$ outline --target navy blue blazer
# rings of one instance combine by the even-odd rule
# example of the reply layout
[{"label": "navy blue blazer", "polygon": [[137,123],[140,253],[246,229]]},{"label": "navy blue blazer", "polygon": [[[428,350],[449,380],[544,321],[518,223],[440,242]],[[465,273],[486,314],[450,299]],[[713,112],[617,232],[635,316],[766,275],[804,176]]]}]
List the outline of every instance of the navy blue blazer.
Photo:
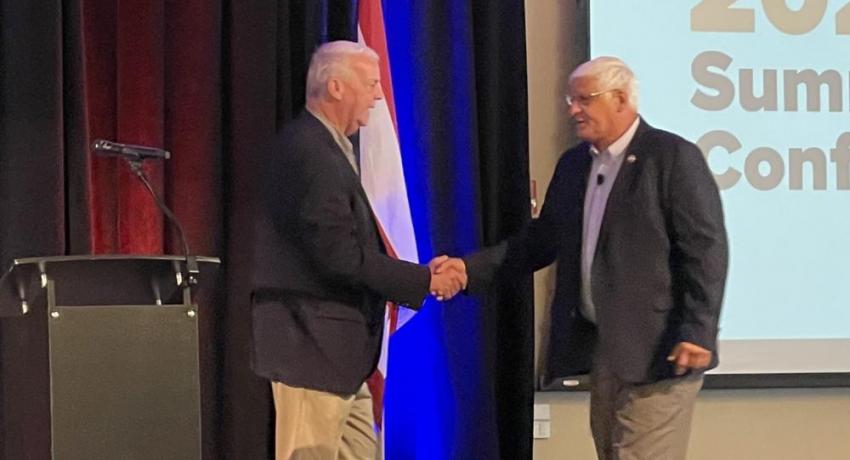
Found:
[{"label": "navy blue blazer", "polygon": [[637,384],[673,377],[673,367],[666,359],[673,346],[680,341],[691,342],[714,352],[710,368],[716,366],[718,324],[728,265],[727,239],[718,188],[698,147],[674,134],[654,128],[641,120],[611,191],[606,207],[592,267],[592,297],[596,308],[597,325],[587,322],[578,311],[581,301],[581,254],[585,193],[592,159],[588,143],[582,143],[561,155],[539,216],[519,235],[499,245],[465,258],[472,292],[483,290],[498,270],[531,272],[557,261],[556,287],[551,310],[551,325],[546,372],[548,379],[588,373],[594,352],[601,354],[618,377]]},{"label": "navy blue blazer", "polygon": [[253,367],[257,375],[294,386],[342,394],[353,394],[375,369],[381,346],[386,300],[418,308],[429,291],[430,275],[427,267],[387,257],[372,211],[358,177],[328,130],[317,118],[306,112],[282,128],[264,161],[258,190],[254,221],[252,282],[254,350]]}]

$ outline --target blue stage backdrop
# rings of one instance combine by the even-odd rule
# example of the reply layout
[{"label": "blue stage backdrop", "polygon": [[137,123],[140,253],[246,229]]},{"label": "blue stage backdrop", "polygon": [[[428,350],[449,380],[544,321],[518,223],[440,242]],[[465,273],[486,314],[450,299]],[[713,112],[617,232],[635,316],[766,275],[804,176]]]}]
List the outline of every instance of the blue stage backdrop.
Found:
[{"label": "blue stage backdrop", "polygon": [[[402,157],[420,259],[424,262],[439,254],[464,254],[496,242],[518,229],[529,216],[525,47],[522,1],[499,2],[449,1],[428,2],[383,2]],[[483,299],[460,296],[445,304],[431,303],[396,334],[391,342],[386,404],[387,459],[512,459],[531,458],[532,353],[533,349],[531,296],[526,280]]]}]

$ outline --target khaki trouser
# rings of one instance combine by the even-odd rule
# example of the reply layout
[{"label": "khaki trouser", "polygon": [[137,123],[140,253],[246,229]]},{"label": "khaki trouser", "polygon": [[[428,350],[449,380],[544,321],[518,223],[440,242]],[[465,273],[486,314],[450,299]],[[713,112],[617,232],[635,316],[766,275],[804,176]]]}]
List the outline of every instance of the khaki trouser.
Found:
[{"label": "khaki trouser", "polygon": [[595,362],[591,378],[591,407],[590,416],[591,428],[599,460],[684,460],[686,456],[694,403],[703,382],[702,375],[689,376],[681,378],[664,380],[650,384],[636,385],[623,382],[602,364]]},{"label": "khaki trouser", "polygon": [[276,413],[275,446],[277,460],[376,460],[377,449],[372,410],[372,400],[366,384],[362,386],[358,393],[347,397],[325,392],[289,386],[279,382],[272,382],[272,389]]}]

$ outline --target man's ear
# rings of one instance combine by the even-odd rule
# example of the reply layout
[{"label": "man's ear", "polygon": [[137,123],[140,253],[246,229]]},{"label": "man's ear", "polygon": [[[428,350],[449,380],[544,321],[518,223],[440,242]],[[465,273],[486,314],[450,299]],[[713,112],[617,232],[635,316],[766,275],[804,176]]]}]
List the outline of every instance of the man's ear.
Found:
[{"label": "man's ear", "polygon": [[343,92],[343,86],[341,80],[334,78],[329,78],[326,84],[327,93],[332,99],[337,100],[341,100]]},{"label": "man's ear", "polygon": [[622,111],[628,108],[629,104],[629,96],[625,91],[621,90],[617,90],[614,92],[618,102],[618,111]]}]

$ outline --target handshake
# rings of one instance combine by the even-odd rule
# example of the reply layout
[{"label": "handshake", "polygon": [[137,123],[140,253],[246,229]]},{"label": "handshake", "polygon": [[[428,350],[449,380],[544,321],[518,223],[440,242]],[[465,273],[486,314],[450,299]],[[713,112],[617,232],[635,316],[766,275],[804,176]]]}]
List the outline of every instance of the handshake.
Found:
[{"label": "handshake", "polygon": [[430,293],[440,301],[449,300],[462,290],[466,289],[468,281],[465,264],[462,259],[442,255],[431,260],[428,265],[431,274],[430,289]]}]

